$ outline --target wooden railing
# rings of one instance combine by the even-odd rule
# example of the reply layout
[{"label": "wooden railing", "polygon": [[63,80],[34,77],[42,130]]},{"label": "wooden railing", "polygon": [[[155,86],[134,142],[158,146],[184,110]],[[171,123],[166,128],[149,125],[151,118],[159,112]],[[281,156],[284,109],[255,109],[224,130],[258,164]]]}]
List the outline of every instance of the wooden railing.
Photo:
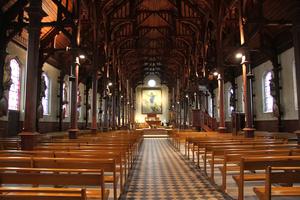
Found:
[{"label": "wooden railing", "polygon": [[[216,130],[217,126],[217,123],[215,118],[211,117],[208,113],[201,111],[200,112],[201,128],[206,129],[204,130],[209,131]],[[208,128],[210,129],[207,129]]]},{"label": "wooden railing", "polygon": [[194,127],[198,127],[205,130],[206,131],[212,131],[217,129],[217,124],[216,119],[212,117],[207,113],[203,111],[199,110],[193,110],[193,125]]}]

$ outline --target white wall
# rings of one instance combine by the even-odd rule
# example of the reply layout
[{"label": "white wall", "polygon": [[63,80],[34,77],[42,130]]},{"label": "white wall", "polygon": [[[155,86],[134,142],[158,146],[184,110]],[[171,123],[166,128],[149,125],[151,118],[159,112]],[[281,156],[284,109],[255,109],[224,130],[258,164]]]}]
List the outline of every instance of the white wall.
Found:
[{"label": "white wall", "polygon": [[282,88],[281,93],[281,102],[283,105],[283,119],[288,120],[294,119],[298,119],[298,111],[295,100],[297,96],[297,89],[293,83],[295,76],[293,76],[294,72],[293,68],[295,67],[294,65],[295,63],[294,48],[292,48],[280,54],[280,58],[282,67],[281,75],[282,73],[282,80],[281,84]]},{"label": "white wall", "polygon": [[[280,85],[282,87],[281,91],[281,106],[283,113],[283,120],[294,120],[298,119],[298,112],[295,105],[295,96],[297,96],[297,93],[293,83],[293,66],[295,58],[294,57],[294,50],[295,49],[291,48],[279,55],[281,61],[282,69],[280,73],[281,78]],[[271,61],[267,61],[258,66],[253,69],[253,73],[255,77],[253,85],[253,92],[255,96],[253,100],[254,100],[254,113],[256,116],[255,120],[257,121],[272,120],[276,120],[272,113],[263,113],[263,86],[262,81],[264,75],[266,71],[272,70],[273,67]],[[242,76],[236,77],[237,89],[237,111],[242,112],[244,111],[243,106],[243,100],[242,94],[243,90],[242,81]]]},{"label": "white wall", "polygon": [[60,70],[57,69],[47,63],[46,62],[43,66],[43,70],[47,75],[50,81],[50,88],[49,103],[50,101],[49,108],[49,115],[44,115],[43,118],[40,119],[40,121],[52,121],[50,122],[58,121],[58,118],[57,118],[59,110],[59,100],[57,96],[59,93],[59,87],[58,78],[60,75]]},{"label": "white wall", "polygon": [[[49,115],[45,115],[39,120],[42,122],[57,122],[59,118],[57,118],[59,111],[59,99],[57,96],[59,93],[59,85],[58,81],[60,74],[60,70],[56,68],[48,63],[43,64],[43,71],[47,74],[50,79],[50,97],[49,99],[50,103],[49,108],[50,110]],[[23,48],[12,42],[10,42],[6,50],[8,54],[7,60],[16,57],[21,65],[21,79],[20,112],[20,120],[22,121],[24,120],[25,98],[25,93],[26,89],[25,85],[26,81],[26,50]],[[78,121],[81,122],[85,122],[84,118],[85,116],[85,109],[84,102],[85,100],[84,95],[85,85],[81,83],[79,85],[79,89],[81,96],[81,113],[80,117]],[[68,123],[70,120],[69,114],[63,121]],[[5,116],[0,118],[3,121],[7,121],[7,116]],[[65,81],[68,82],[68,76],[65,76]],[[71,85],[69,82],[69,91],[71,87]],[[70,98],[70,91],[67,97]]]},{"label": "white wall", "polygon": [[261,121],[264,120],[274,120],[277,118],[273,117],[273,113],[264,113],[263,100],[263,88],[264,84],[263,83],[263,79],[266,73],[267,72],[272,71],[273,66],[272,65],[271,61],[268,61],[258,66],[253,69],[253,73],[255,78],[255,80],[253,84],[253,93],[255,94],[254,101],[254,113],[256,116],[255,120]]}]

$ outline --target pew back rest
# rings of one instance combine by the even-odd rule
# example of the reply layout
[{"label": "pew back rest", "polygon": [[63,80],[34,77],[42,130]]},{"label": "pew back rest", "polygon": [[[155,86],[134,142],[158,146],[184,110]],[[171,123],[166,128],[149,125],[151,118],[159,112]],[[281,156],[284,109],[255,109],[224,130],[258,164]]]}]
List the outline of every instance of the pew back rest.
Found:
[{"label": "pew back rest", "polygon": [[300,166],[300,156],[264,156],[260,157],[241,157],[241,161],[240,162],[241,167],[240,169],[242,174],[244,171],[245,170],[265,170],[268,166],[272,166],[286,167],[293,166],[297,165]]}]

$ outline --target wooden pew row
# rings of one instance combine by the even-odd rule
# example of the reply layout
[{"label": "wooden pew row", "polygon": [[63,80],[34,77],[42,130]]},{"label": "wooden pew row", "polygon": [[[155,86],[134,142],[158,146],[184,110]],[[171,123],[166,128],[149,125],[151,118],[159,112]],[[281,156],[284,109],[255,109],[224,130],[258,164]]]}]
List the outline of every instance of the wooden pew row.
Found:
[{"label": "wooden pew row", "polygon": [[[194,153],[199,154],[200,148],[202,147],[211,145],[211,146],[215,145],[230,144],[252,144],[256,143],[257,144],[261,143],[278,144],[286,143],[286,141],[284,140],[278,140],[260,139],[256,139],[242,138],[238,138],[238,139],[218,140],[212,139],[214,140],[195,140],[189,141],[187,145],[188,158],[189,160],[189,152],[192,151],[192,158],[194,161]],[[198,159],[197,162],[199,162]],[[191,147],[190,145],[191,143]]]},{"label": "wooden pew row", "polygon": [[[125,160],[120,151],[90,151],[86,152],[82,151],[69,151],[71,152],[63,151],[28,151],[10,150],[2,151],[4,150],[0,151],[0,157],[12,157],[10,156],[17,157],[39,157],[60,158],[84,158],[105,159],[115,159],[117,172],[119,173],[119,177],[117,174],[117,179],[121,178],[120,179],[120,191],[123,192],[125,183],[127,181],[127,174],[128,174],[126,165]],[[109,183],[113,183],[113,180],[111,176],[105,176],[105,182]],[[124,181],[125,178],[125,182]]]},{"label": "wooden pew row", "polygon": [[142,140],[140,136],[139,138],[134,137],[134,139],[130,138],[109,137],[105,137],[102,135],[98,137],[88,138],[89,137],[71,140],[69,139],[59,140],[55,140],[56,143],[49,143],[42,142],[36,149],[40,148],[42,146],[52,146],[50,145],[57,146],[89,146],[87,147],[97,146],[105,144],[105,146],[120,146],[120,145],[124,146],[129,145],[130,152],[128,153],[132,154],[132,161],[135,159],[138,154],[138,151],[141,145]]},{"label": "wooden pew row", "polygon": [[[246,174],[245,171],[264,170],[269,166],[274,167],[285,167],[296,166],[300,166],[300,156],[267,156],[265,157],[242,157],[240,161],[240,171],[239,175],[234,175],[233,178],[236,182],[238,187],[238,200],[243,200],[244,198],[244,185],[246,181],[256,181],[265,180],[265,177],[261,180],[261,175],[257,175],[257,173],[253,174]],[[265,176],[265,175],[264,172],[262,176]]]},{"label": "wooden pew row", "polygon": [[[242,144],[226,145],[222,145],[212,146],[208,145],[204,147],[203,154],[203,158],[204,164],[203,162],[204,168],[204,173],[207,174],[207,159],[212,157],[210,156],[213,150],[217,150],[234,149],[272,149],[291,148],[296,148],[299,146],[295,144],[272,144],[266,143],[268,144],[261,143],[263,144]],[[199,154],[201,153],[200,151]]]},{"label": "wooden pew row", "polygon": [[20,149],[21,147],[20,142],[21,144],[21,142],[19,138],[0,138],[0,150],[15,149]]},{"label": "wooden pew row", "polygon": [[[291,150],[289,149],[271,149],[257,150],[259,149],[245,150],[245,149],[238,152],[230,151],[232,150],[224,152],[224,157],[223,166],[219,167],[222,177],[222,183],[221,187],[224,192],[226,191],[227,177],[227,173],[230,172],[237,172],[240,170],[240,166],[239,166],[241,158],[244,156],[253,156],[257,157],[274,156],[290,156],[291,154]],[[214,164],[211,169],[211,179],[214,183]],[[265,177],[260,174],[259,173],[257,177],[254,178],[263,180],[264,178]]]},{"label": "wooden pew row", "polygon": [[[256,194],[259,199],[262,200],[271,200],[272,197],[300,197],[300,187],[298,186],[293,186],[294,183],[300,183],[300,168],[298,164],[297,166],[289,167],[272,167],[268,166],[266,171],[266,175],[265,186],[263,187],[254,187],[253,190]],[[287,184],[292,186],[272,186],[272,184],[280,184],[282,183]]]},{"label": "wooden pew row", "polygon": [[259,155],[265,153],[263,152],[270,153],[275,153],[273,154],[280,153],[278,154],[284,153],[288,153],[288,155],[300,155],[300,146],[296,145],[278,145],[266,146],[262,146],[256,147],[258,146],[248,147],[250,146],[236,148],[231,145],[226,146],[226,148],[213,148],[212,151],[211,155],[211,159],[209,159],[207,163],[209,163],[211,168],[210,178],[214,183],[214,177],[215,167],[217,164],[221,164],[223,166],[219,167],[222,175],[223,184],[222,185],[223,190],[225,190],[226,184],[226,179],[227,171],[236,171],[236,170],[238,166],[233,166],[227,167],[230,165],[235,164],[239,162],[241,156],[243,156],[248,153],[249,154],[255,154]]},{"label": "wooden pew row", "polygon": [[[0,187],[1,196],[6,200],[11,199],[40,199],[38,198],[52,200],[78,199],[95,198],[104,200],[108,199],[109,194],[109,190],[105,190],[104,177],[104,173],[102,169],[95,170],[85,169],[67,169],[35,168],[0,167],[0,177],[1,183],[6,185]],[[54,188],[58,185],[62,186],[66,186],[69,188]],[[86,189],[74,188],[74,186],[84,187]],[[16,187],[15,184],[22,184],[22,187]],[[12,186],[8,186],[9,183]]]},{"label": "wooden pew row", "polygon": [[38,146],[34,148],[34,150],[39,151],[39,150],[52,151],[94,151],[99,151],[103,150],[110,151],[120,151],[125,153],[127,158],[128,158],[128,169],[131,169],[133,165],[134,160],[133,156],[134,157],[130,149],[126,145],[124,146],[115,146],[107,145],[103,144],[105,145],[91,146],[66,146],[60,145],[42,146]]},{"label": "wooden pew row", "polygon": [[37,157],[0,157],[0,167],[23,167],[36,168],[69,169],[103,169],[105,173],[111,173],[112,175],[113,183],[114,199],[117,200],[117,174],[116,163],[115,159],[105,159],[83,158],[57,158]]}]

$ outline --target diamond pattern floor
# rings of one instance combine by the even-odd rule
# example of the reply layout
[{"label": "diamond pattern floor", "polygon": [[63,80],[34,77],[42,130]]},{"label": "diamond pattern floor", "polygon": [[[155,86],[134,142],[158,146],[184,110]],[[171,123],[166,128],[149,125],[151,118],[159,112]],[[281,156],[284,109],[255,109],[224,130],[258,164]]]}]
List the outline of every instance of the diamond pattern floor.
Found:
[{"label": "diamond pattern floor", "polygon": [[166,139],[154,138],[145,139],[138,159],[135,166],[127,188],[127,192],[121,199],[131,200],[152,199],[171,200],[176,199],[185,200],[192,200],[196,199],[207,200],[217,200],[226,199],[223,195],[214,188],[199,172],[194,169],[183,159],[179,153],[175,152]]}]

